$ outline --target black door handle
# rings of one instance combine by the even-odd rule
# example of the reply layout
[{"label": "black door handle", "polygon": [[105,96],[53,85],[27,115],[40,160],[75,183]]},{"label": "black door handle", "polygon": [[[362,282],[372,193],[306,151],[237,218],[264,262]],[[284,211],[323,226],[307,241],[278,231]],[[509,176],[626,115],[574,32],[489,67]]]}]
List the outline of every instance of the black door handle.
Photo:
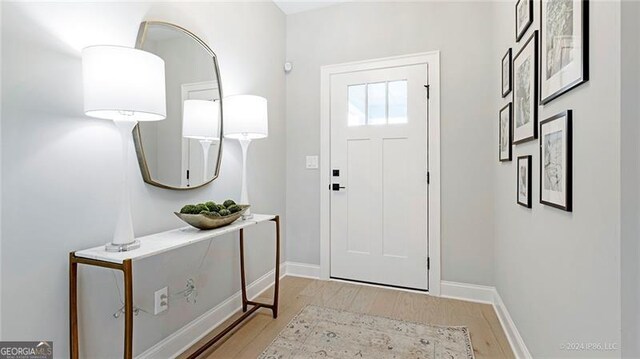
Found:
[{"label": "black door handle", "polygon": [[331,189],[334,191],[340,191],[340,189],[344,189],[347,187],[341,186],[339,186],[341,185],[337,183],[333,183],[331,186]]}]

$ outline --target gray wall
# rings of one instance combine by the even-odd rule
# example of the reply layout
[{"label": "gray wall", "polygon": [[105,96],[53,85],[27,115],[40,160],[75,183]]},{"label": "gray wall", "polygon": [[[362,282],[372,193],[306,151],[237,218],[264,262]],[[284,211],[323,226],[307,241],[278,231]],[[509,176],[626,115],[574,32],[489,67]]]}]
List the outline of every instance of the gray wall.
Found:
[{"label": "gray wall", "polygon": [[319,154],[320,90],[320,67],[325,65],[436,50],[441,50],[441,99],[442,251],[442,276],[444,280],[493,285],[493,163],[495,158],[493,149],[494,95],[488,86],[495,75],[489,69],[496,67],[495,57],[489,44],[492,36],[490,22],[493,8],[490,2],[389,2],[385,3],[347,3],[293,15],[287,16],[287,58],[295,67],[287,76],[287,210],[289,218],[287,251],[289,261],[319,264],[319,171],[304,169],[305,155]]},{"label": "gray wall", "polygon": [[640,2],[634,1],[622,1],[622,22],[621,71],[623,75],[621,81],[622,106],[621,121],[621,252],[622,318],[622,355],[627,358],[640,357],[640,298],[640,221],[640,192],[639,188],[640,178],[640,24]]},{"label": "gray wall", "polygon": [[[590,7],[590,81],[539,109],[539,119],[543,120],[566,109],[574,110],[573,147],[573,178],[574,212],[568,213],[539,204],[539,149],[537,140],[514,146],[514,156],[533,155],[533,209],[526,209],[516,204],[516,161],[502,164],[494,161],[495,185],[495,270],[496,286],[533,357],[602,356],[619,356],[621,352],[575,351],[561,351],[560,344],[570,342],[620,343],[620,288],[620,80],[620,1],[592,1]],[[496,46],[494,56],[492,94],[499,99],[500,59],[510,46],[517,52],[523,42],[516,45],[514,37],[514,10],[512,2],[498,2],[496,6],[495,30]],[[494,136],[493,145],[498,143],[498,111],[507,101],[494,101],[493,130]],[[539,3],[536,2],[533,29],[539,26]],[[497,157],[497,144],[493,153]]]},{"label": "gray wall", "polygon": [[[264,96],[269,100],[270,138],[254,142],[249,154],[249,187],[256,213],[285,213],[285,80],[282,70],[285,52],[285,17],[273,3],[56,3],[3,3],[2,26],[2,199],[5,210],[2,214],[2,311],[4,324],[2,336],[5,340],[54,340],[57,357],[68,357],[68,309],[67,261],[69,251],[100,245],[110,241],[116,218],[117,202],[112,193],[117,193],[120,170],[119,138],[112,122],[87,118],[83,113],[80,48],[92,44],[116,44],[133,46],[140,20],[150,19],[171,21],[190,29],[210,44],[220,59],[223,88],[226,95],[248,93]],[[148,311],[153,311],[153,292],[167,284],[172,293],[183,288],[187,278],[194,277],[199,287],[198,303],[194,305],[178,299],[171,301],[169,311],[158,316],[143,314],[136,318],[134,349],[140,353],[239,290],[239,269],[236,237],[228,236],[216,240],[204,265],[200,266],[207,244],[203,243],[139,262],[135,268],[135,304]],[[203,189],[184,192],[163,190],[143,184],[133,152],[130,161],[133,219],[136,235],[142,235],[184,226],[172,213],[186,203],[210,199],[239,198],[240,148],[234,141],[226,141],[220,179]],[[80,278],[80,324],[83,333],[81,352],[93,358],[121,356],[122,321],[111,316],[120,306],[113,275],[105,270],[82,268]],[[248,232],[248,280],[253,281],[273,267],[273,227],[266,224]]]}]

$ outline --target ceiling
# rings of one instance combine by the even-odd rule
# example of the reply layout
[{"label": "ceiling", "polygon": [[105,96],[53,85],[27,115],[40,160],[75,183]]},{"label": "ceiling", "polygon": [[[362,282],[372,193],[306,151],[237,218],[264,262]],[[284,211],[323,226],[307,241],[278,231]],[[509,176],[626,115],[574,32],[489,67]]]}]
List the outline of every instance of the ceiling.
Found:
[{"label": "ceiling", "polygon": [[279,0],[274,0],[275,4],[287,15],[316,9],[333,5],[344,1],[346,0],[332,1],[317,1],[291,0],[287,1]]}]

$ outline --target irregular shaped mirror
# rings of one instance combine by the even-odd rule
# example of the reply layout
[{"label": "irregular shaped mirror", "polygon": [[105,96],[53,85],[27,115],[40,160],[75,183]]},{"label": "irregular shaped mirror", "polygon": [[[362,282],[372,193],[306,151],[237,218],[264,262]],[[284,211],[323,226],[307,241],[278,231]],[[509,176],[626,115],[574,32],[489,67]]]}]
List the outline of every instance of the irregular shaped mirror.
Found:
[{"label": "irregular shaped mirror", "polygon": [[216,55],[202,40],[187,30],[170,23],[151,21],[141,23],[138,34],[136,48],[156,54],[164,60],[165,66],[167,118],[163,121],[139,123],[134,132],[134,137],[139,163],[145,182],[159,187],[171,189],[191,189],[200,187],[214,180],[219,173],[222,151],[222,96],[218,65]]}]

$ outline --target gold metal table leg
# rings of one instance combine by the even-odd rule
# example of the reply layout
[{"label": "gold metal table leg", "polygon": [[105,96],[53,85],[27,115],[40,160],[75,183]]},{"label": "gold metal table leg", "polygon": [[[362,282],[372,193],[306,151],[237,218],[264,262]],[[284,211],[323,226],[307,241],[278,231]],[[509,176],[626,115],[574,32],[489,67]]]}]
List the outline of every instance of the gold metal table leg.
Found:
[{"label": "gold metal table leg", "polygon": [[78,264],[88,265],[118,270],[122,271],[124,276],[125,296],[125,320],[124,349],[123,358],[128,359],[133,359],[133,290],[132,261],[129,259],[120,264],[85,258],[76,257],[74,252],[71,252],[69,259],[69,305],[70,341],[70,355],[71,359],[79,359],[79,341],[77,284],[78,270]]}]

